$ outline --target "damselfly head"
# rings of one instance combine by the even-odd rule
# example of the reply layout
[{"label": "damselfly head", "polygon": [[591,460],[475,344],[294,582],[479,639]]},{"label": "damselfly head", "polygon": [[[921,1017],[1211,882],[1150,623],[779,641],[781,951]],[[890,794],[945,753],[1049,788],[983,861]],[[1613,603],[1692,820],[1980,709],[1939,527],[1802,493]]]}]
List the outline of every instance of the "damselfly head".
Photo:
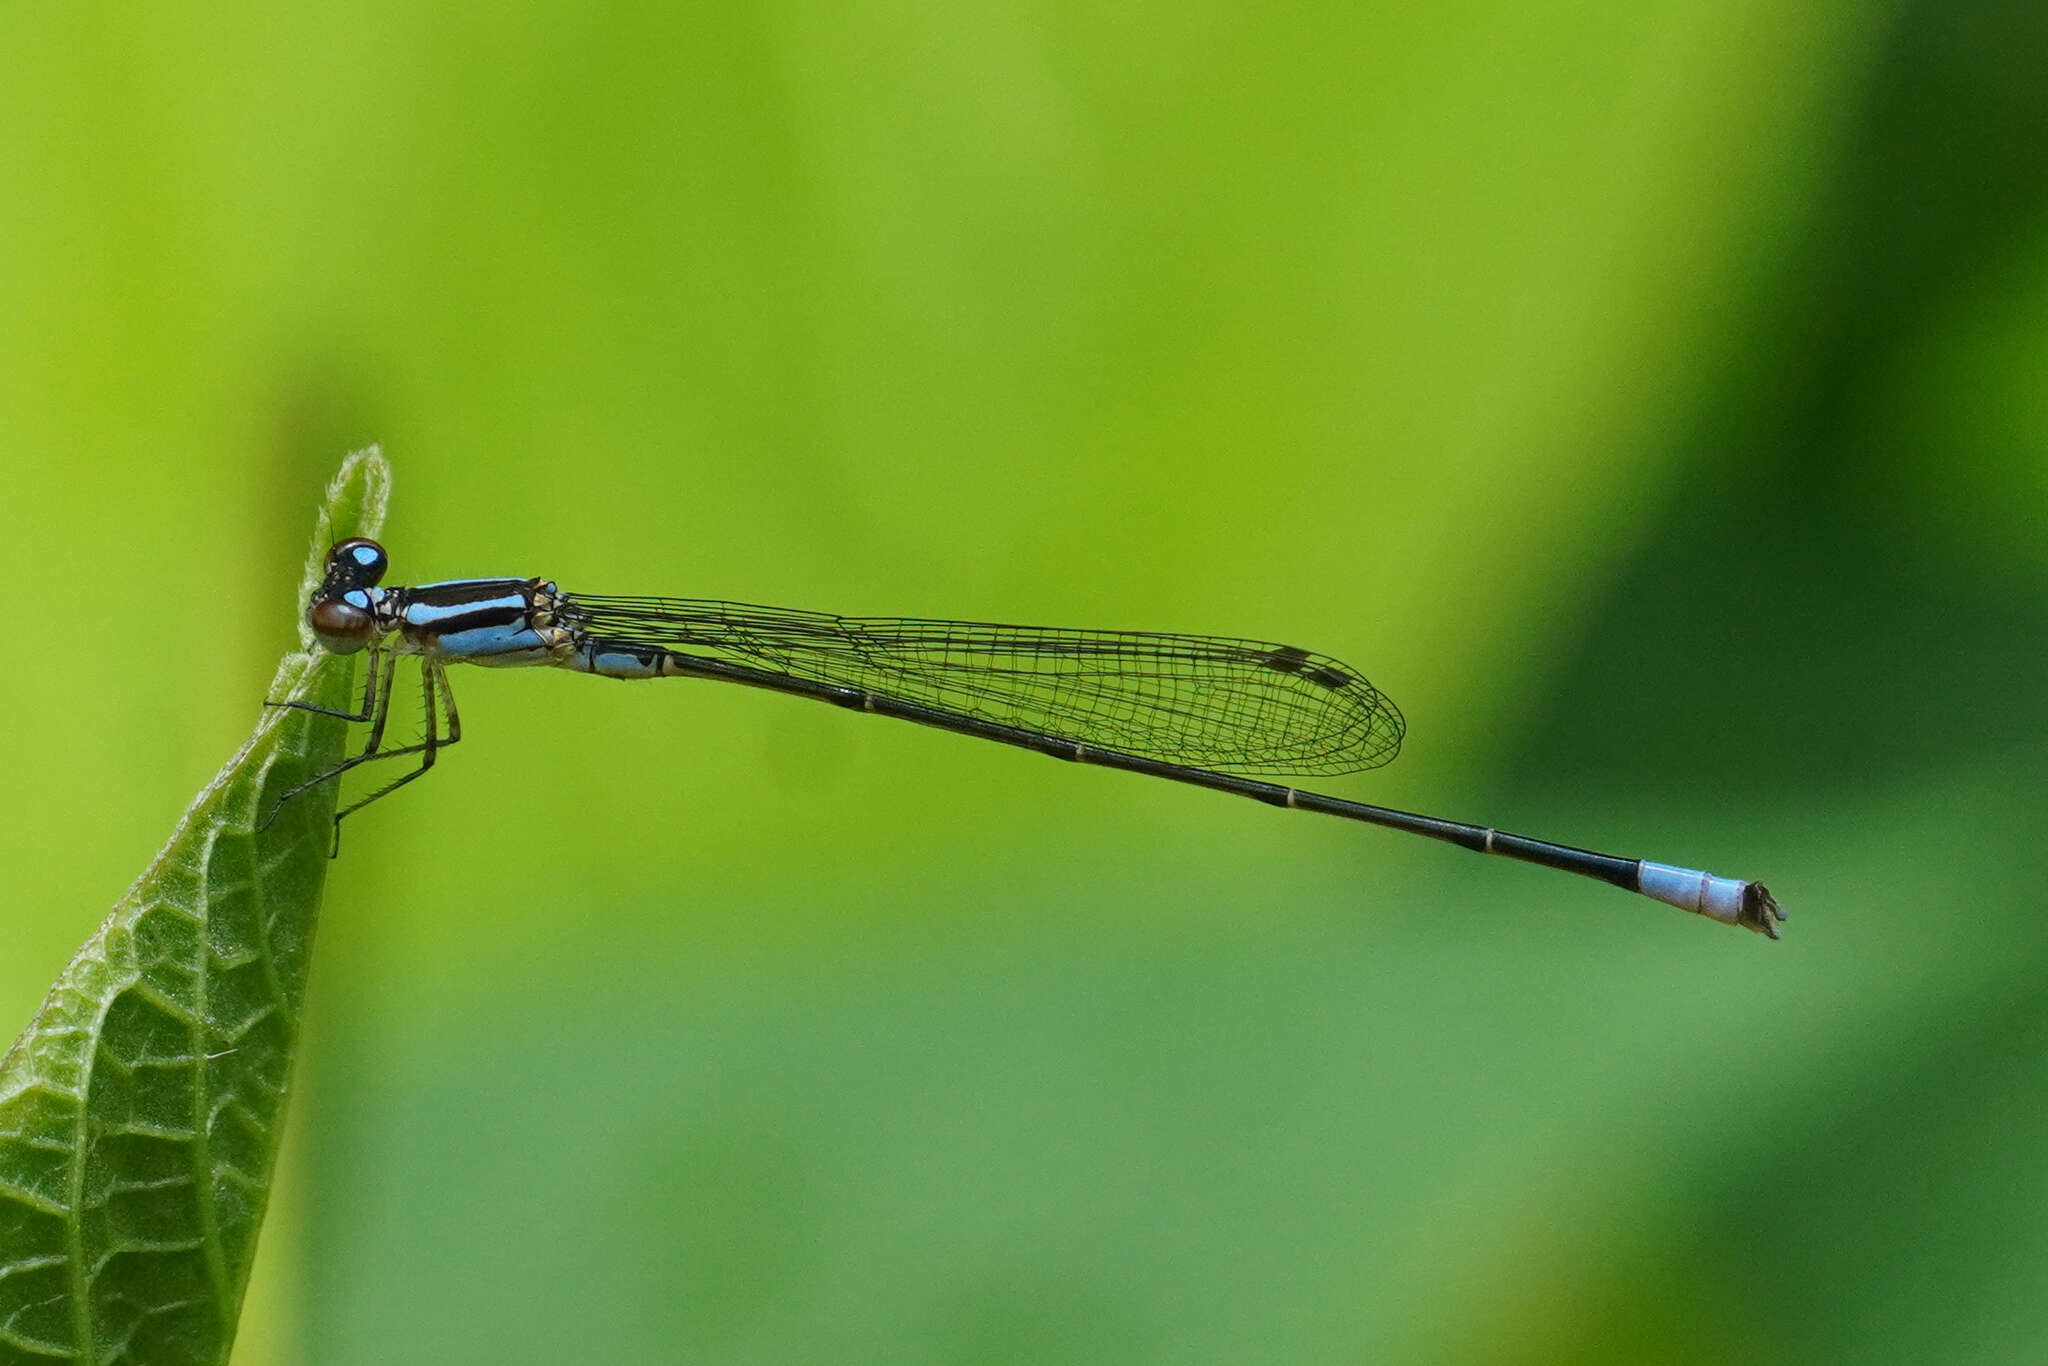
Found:
[{"label": "damselfly head", "polygon": [[329,552],[324,580],[307,607],[307,621],[324,647],[333,653],[345,654],[363,650],[377,632],[370,591],[388,569],[388,555],[377,542],[359,536],[336,543]]}]

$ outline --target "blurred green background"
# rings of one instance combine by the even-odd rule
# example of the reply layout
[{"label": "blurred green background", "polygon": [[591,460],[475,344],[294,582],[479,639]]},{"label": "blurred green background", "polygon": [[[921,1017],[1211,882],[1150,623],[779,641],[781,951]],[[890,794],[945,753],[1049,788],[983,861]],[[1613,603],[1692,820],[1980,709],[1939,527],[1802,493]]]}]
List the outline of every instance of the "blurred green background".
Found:
[{"label": "blurred green background", "polygon": [[2039,851],[2048,777],[2048,11],[2034,3],[839,5],[15,5],[0,18],[0,509],[13,603],[0,812],[0,1014],[14,1027],[247,729],[281,650],[317,493],[345,450],[382,440],[396,470],[392,580],[541,573],[586,590],[716,596],[836,610],[1264,635],[1328,650],[1366,670],[1410,719],[1405,758],[1336,792],[1770,882],[1794,916],[1779,946],[1558,874],[737,689],[474,671],[456,677],[469,739],[430,779],[355,821],[328,892],[310,1036],[238,1363],[2038,1361],[2048,1322],[2048,952]]}]

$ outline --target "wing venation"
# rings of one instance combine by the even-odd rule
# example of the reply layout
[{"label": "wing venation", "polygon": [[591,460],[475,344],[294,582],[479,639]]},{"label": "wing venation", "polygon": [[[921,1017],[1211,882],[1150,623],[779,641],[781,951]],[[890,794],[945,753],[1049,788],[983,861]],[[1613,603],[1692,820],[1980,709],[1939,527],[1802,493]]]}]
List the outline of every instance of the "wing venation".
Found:
[{"label": "wing venation", "polygon": [[858,618],[718,601],[568,594],[564,599],[568,623],[596,638],[762,669],[811,682],[842,686],[1161,761],[1237,773],[1323,775],[1377,768],[1397,755],[1405,725],[1394,704],[1355,670],[1328,656],[1276,643],[1222,637],[1048,628],[923,619]]}]

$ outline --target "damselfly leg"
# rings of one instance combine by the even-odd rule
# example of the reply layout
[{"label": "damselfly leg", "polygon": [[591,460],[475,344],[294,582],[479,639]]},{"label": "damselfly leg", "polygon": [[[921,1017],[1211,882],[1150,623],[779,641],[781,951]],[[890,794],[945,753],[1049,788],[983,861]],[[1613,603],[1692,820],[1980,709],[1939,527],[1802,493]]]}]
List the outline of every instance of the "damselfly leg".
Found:
[{"label": "damselfly leg", "polygon": [[[418,755],[418,767],[336,812],[333,853],[338,853],[340,820],[416,779],[433,766],[438,751],[461,740],[461,727],[453,694],[441,663],[430,657],[420,657],[424,736],[419,743],[386,749],[381,746],[390,714],[398,660],[397,651],[374,647],[369,653],[363,703],[358,712],[349,712],[296,700],[266,701],[265,705],[335,717],[350,722],[370,722],[371,729],[361,752],[285,791],[258,829],[267,829],[290,800],[370,762]],[[445,708],[447,724],[444,735],[440,723],[440,714]]]},{"label": "damselfly leg", "polygon": [[[422,699],[425,727],[424,739],[420,743],[374,753],[366,753],[337,767],[335,774],[370,760],[418,755],[420,762],[416,768],[337,812],[336,817],[337,834],[342,819],[418,778],[433,767],[438,751],[461,740],[461,727],[454,697],[442,664],[431,657],[422,657]],[[437,718],[444,709],[446,717],[446,734],[441,732]],[[389,688],[387,684],[385,715],[388,711]]]}]

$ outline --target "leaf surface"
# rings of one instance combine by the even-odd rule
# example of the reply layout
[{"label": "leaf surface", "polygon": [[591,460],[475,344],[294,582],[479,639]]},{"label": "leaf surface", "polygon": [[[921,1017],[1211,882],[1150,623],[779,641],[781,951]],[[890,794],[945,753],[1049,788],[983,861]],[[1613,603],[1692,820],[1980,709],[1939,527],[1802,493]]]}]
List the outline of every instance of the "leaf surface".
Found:
[{"label": "leaf surface", "polygon": [[[188,808],[167,844],[60,975],[40,1010],[0,1065],[0,1362],[216,1366],[227,1359],[271,1185],[329,851],[336,788],[330,783],[294,798],[267,829],[256,829],[284,791],[340,760],[347,732],[341,719],[265,707],[253,735]],[[388,497],[389,470],[375,448],[349,457],[327,492],[299,601],[309,591],[327,547],[340,535],[377,533]],[[352,707],[350,662],[317,651],[302,623],[300,651],[283,659],[267,696]]]}]

